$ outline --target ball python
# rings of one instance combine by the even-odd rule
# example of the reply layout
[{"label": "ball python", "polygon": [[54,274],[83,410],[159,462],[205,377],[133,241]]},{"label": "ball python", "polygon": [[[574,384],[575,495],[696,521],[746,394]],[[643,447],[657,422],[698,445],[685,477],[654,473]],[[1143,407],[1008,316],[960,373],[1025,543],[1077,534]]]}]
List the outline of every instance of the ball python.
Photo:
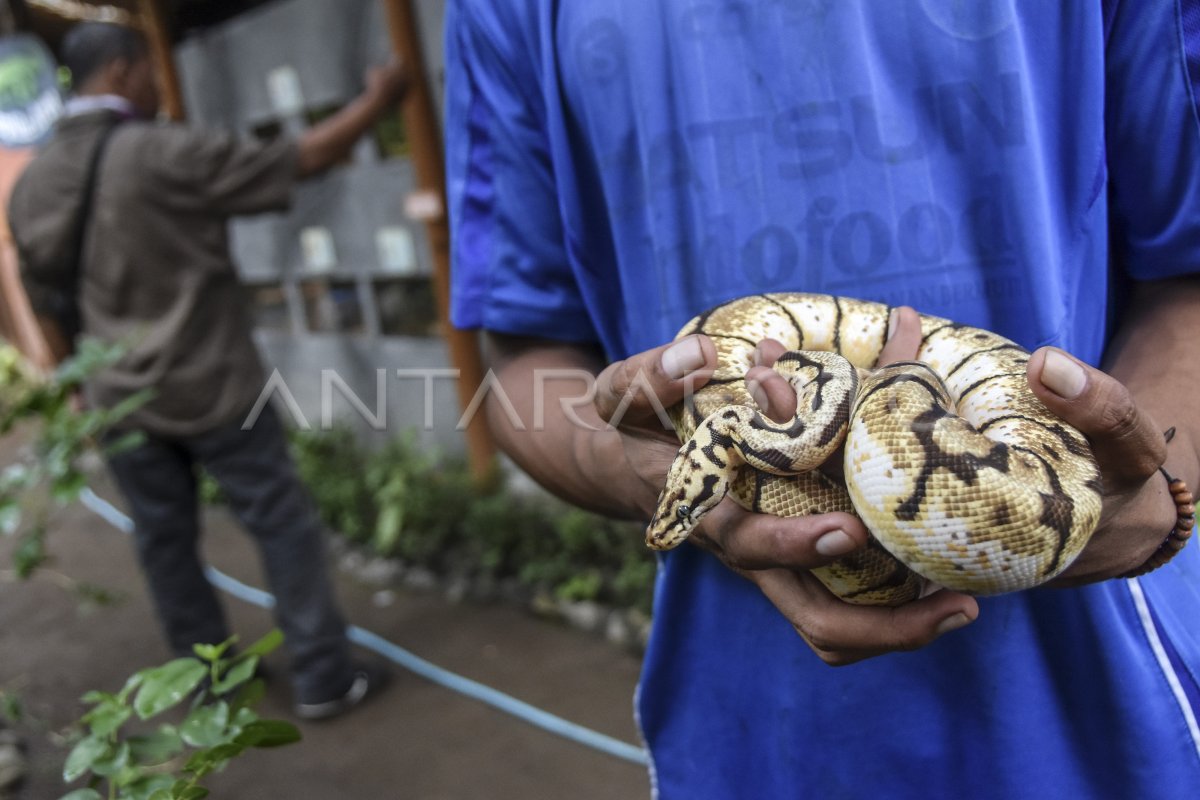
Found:
[{"label": "ball python", "polygon": [[[995,333],[920,314],[922,338],[916,360],[873,369],[887,337],[890,306],[828,295],[780,293],[745,297],[718,306],[690,320],[675,338],[704,333],[715,343],[719,365],[709,382],[668,411],[681,443],[647,532],[647,545],[662,551],[684,542],[704,515],[727,494],[746,509],[785,517],[841,511],[855,513],[872,533],[869,546],[812,572],[835,595],[856,604],[896,605],[920,596],[928,582],[979,596],[1032,588],[1060,574],[1084,548],[1100,517],[1101,475],[1086,438],[1049,411],[1029,389],[1025,372],[1029,351]],[[779,424],[760,412],[743,383],[759,342],[770,337],[788,348],[773,366],[797,391],[798,410],[794,418]],[[843,448],[843,480],[817,468]]]}]

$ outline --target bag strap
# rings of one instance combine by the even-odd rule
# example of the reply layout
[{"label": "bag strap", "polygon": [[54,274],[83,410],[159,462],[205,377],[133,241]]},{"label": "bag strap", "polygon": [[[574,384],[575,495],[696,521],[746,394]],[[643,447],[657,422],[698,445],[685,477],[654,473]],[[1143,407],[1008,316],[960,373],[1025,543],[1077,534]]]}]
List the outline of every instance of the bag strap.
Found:
[{"label": "bag strap", "polygon": [[83,259],[86,232],[91,215],[100,163],[112,135],[121,121],[115,120],[101,131],[92,150],[84,183],[80,209],[75,220],[73,232],[72,259],[68,267],[69,295],[60,322],[68,339],[73,339],[81,327],[77,299]]},{"label": "bag strap", "polygon": [[82,265],[86,231],[92,210],[98,171],[104,153],[112,135],[120,122],[114,121],[99,134],[90,158],[83,189],[82,202],[73,233],[74,241],[73,253],[74,257],[71,267],[72,281],[77,284]]}]

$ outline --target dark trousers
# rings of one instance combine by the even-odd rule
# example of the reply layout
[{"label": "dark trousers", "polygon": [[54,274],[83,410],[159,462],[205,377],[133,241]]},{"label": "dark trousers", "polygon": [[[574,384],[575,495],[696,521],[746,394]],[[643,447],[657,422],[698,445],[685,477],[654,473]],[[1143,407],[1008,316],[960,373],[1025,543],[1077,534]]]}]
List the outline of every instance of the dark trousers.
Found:
[{"label": "dark trousers", "polygon": [[191,655],[193,643],[219,643],[229,637],[224,614],[214,590],[205,577],[198,549],[200,533],[196,465],[201,466],[216,480],[233,512],[257,542],[268,584],[276,599],[275,616],[286,637],[296,697],[301,702],[320,702],[342,694],[353,678],[344,622],[337,608],[326,564],[322,526],[295,471],[278,417],[268,405],[250,430],[241,430],[241,418],[229,425],[197,436],[178,438],[149,437],[135,449],[112,456],[108,463],[132,511],[137,551],[170,646],[177,655]]}]

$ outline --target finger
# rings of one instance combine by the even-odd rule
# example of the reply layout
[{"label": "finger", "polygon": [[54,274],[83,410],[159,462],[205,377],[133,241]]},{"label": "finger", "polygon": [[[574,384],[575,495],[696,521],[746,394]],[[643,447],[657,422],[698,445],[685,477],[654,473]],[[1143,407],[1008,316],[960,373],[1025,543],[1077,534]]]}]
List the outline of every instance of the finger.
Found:
[{"label": "finger", "polygon": [[797,396],[791,384],[781,375],[773,369],[763,366],[754,366],[746,373],[746,388],[762,412],[776,422],[784,423],[794,418],[797,408]]},{"label": "finger", "polygon": [[1150,416],[1139,409],[1128,390],[1114,378],[1079,361],[1058,348],[1044,347],[1032,354],[1027,367],[1027,377],[1032,391],[1053,412],[1088,437],[1105,478],[1106,490],[1118,491],[1142,484],[1165,461],[1166,449],[1162,431]]},{"label": "finger", "polygon": [[841,513],[787,518],[748,512],[727,499],[711,511],[697,533],[730,566],[740,570],[761,570],[778,568],[809,569],[825,565],[866,545],[868,533],[860,520],[849,514]]},{"label": "finger", "polygon": [[783,570],[754,573],[756,583],[768,598],[789,620],[798,633],[822,660],[831,665],[840,666],[885,653],[918,649],[946,634],[968,625],[979,616],[978,602],[970,596],[944,590],[897,607],[856,606],[839,600],[810,575]]},{"label": "finger", "polygon": [[598,375],[594,403],[600,416],[614,426],[642,423],[657,416],[670,428],[664,409],[682,400],[688,392],[704,384],[717,366],[716,348],[706,336],[692,335],[673,343],[640,353],[610,365]]},{"label": "finger", "polygon": [[759,342],[754,351],[754,362],[755,366],[759,366],[772,367],[781,355],[787,351],[786,346],[777,340],[768,338]]},{"label": "finger", "polygon": [[899,361],[908,361],[915,360],[922,340],[922,334],[919,314],[912,307],[901,306],[893,309],[889,318],[887,341],[879,356],[876,366],[881,367]]},{"label": "finger", "polygon": [[786,422],[793,418],[796,412],[797,404],[795,391],[785,378],[771,368],[782,354],[787,351],[787,347],[775,339],[763,339],[756,347],[754,353],[754,366],[746,373],[746,387],[763,413],[776,422]]}]

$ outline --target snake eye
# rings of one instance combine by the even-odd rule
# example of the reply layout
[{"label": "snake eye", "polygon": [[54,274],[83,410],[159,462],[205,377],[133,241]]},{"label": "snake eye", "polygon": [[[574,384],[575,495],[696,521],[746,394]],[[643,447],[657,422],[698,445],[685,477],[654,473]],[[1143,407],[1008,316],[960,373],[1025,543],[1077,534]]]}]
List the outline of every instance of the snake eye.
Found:
[{"label": "snake eye", "polygon": [[684,521],[690,518],[691,512],[691,507],[685,504],[678,506],[676,513],[677,519]]}]

